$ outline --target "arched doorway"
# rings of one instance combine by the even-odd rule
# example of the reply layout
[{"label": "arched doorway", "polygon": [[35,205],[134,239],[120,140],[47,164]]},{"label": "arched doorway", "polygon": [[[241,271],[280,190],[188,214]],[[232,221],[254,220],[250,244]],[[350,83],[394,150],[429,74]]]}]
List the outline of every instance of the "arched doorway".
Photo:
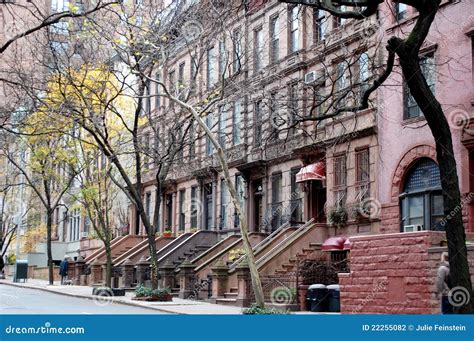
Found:
[{"label": "arched doorway", "polygon": [[431,159],[427,158],[422,158],[417,161],[409,170],[405,179],[403,191],[400,195],[401,232],[411,232],[423,230],[429,230],[442,231],[444,228],[441,223],[444,216],[443,198],[441,188],[440,174],[438,165]]}]

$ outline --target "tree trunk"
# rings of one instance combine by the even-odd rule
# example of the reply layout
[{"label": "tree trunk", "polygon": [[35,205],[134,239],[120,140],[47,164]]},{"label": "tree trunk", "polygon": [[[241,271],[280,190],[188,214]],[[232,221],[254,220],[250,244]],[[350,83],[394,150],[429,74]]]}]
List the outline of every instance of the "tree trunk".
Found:
[{"label": "tree trunk", "polygon": [[4,255],[0,255],[0,273],[2,273],[4,269],[5,265],[4,259]]},{"label": "tree trunk", "polygon": [[[240,228],[243,244],[247,259],[252,281],[252,287],[254,292],[256,303],[259,307],[264,308],[265,304],[263,290],[254,255],[253,250],[248,237],[248,229],[246,216],[237,197],[237,193],[233,184],[230,180],[230,176],[226,161],[222,163],[224,170],[224,177],[228,186],[231,197],[238,214]],[[221,160],[223,154],[222,150],[219,150],[218,155]]]},{"label": "tree trunk", "polygon": [[153,290],[158,288],[158,261],[156,251],[155,235],[154,230],[150,223],[150,219],[147,215],[144,208],[141,200],[136,202],[137,210],[140,216],[141,220],[144,225],[147,235],[149,250],[150,254],[151,270],[150,277]]},{"label": "tree trunk", "polygon": [[474,313],[472,289],[467,254],[465,229],[462,219],[462,207],[460,190],[451,132],[449,124],[440,104],[430,89],[422,72],[419,62],[418,52],[407,48],[397,39],[390,39],[389,48],[399,56],[402,71],[412,95],[423,112],[430,128],[436,144],[437,156],[440,172],[444,203],[445,224],[450,266],[450,275],[454,288],[461,287],[467,289],[470,295],[465,305],[459,307],[459,313]]},{"label": "tree trunk", "polygon": [[106,241],[105,245],[106,259],[106,269],[105,286],[109,288],[113,287],[112,286],[111,279],[112,281],[112,259],[110,243],[110,238],[107,238]]},{"label": "tree trunk", "polygon": [[48,209],[47,212],[47,244],[47,248],[48,270],[49,285],[54,285],[54,267],[52,253],[52,228],[53,214],[53,210]]}]

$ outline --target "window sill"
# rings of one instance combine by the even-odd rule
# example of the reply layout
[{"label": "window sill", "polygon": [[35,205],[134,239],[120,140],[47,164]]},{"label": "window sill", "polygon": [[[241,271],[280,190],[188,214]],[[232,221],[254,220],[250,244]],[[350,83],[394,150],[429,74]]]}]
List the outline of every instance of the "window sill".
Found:
[{"label": "window sill", "polygon": [[406,119],[404,117],[402,124],[402,126],[412,125],[413,124],[422,122],[426,122],[426,118],[423,116],[419,116],[417,117]]}]

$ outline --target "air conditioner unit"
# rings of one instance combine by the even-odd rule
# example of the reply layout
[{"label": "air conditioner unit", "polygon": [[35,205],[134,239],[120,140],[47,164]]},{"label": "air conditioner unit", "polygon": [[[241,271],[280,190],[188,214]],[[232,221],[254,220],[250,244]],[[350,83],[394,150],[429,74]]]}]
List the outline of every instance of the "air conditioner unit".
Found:
[{"label": "air conditioner unit", "polygon": [[305,74],[304,81],[306,85],[320,85],[323,83],[324,83],[326,77],[324,76],[326,75],[325,70],[322,70],[318,71],[312,71]]},{"label": "air conditioner unit", "polygon": [[404,232],[417,232],[425,230],[423,225],[406,225],[408,226],[404,226]]},{"label": "air conditioner unit", "polygon": [[88,238],[89,236],[89,232],[81,232],[81,238]]}]

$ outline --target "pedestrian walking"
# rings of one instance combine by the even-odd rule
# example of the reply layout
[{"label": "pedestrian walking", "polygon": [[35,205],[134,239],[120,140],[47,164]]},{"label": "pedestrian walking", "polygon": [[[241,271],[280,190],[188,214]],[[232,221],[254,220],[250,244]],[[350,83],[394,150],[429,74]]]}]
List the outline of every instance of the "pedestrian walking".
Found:
[{"label": "pedestrian walking", "polygon": [[441,256],[441,260],[440,265],[438,269],[437,276],[437,295],[441,302],[441,314],[452,314],[454,313],[452,304],[450,302],[449,297],[452,286],[450,278],[450,271],[448,257],[448,252],[443,252]]},{"label": "pedestrian walking", "polygon": [[66,254],[60,264],[60,266],[59,273],[61,277],[61,284],[62,286],[67,279],[68,273],[68,258],[69,258]]}]

